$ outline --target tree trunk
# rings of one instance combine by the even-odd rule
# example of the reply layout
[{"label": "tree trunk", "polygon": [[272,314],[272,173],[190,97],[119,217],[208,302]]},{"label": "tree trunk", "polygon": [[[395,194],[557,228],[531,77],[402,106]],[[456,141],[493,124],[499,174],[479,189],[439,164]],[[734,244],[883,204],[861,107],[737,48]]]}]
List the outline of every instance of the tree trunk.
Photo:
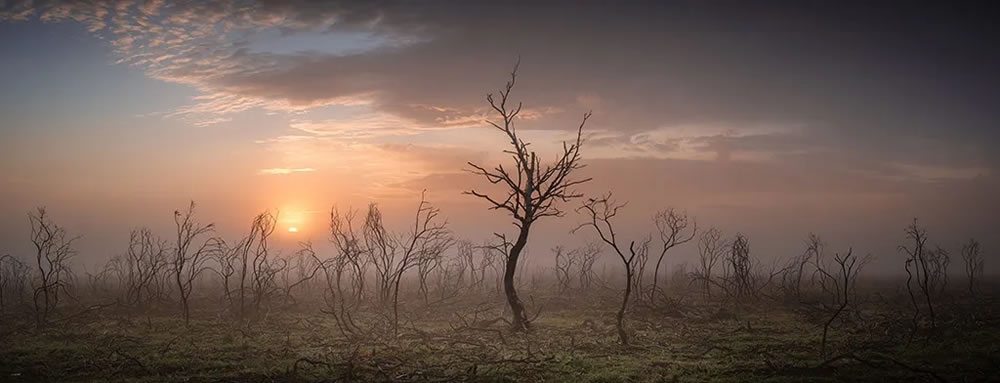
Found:
[{"label": "tree trunk", "polygon": [[515,287],[515,276],[517,269],[517,263],[520,255],[526,244],[528,236],[530,224],[523,224],[516,242],[512,246],[508,255],[503,281],[505,294],[513,316],[511,324],[513,331],[524,331],[528,329],[529,325],[525,312],[523,304],[517,294]]},{"label": "tree trunk", "polygon": [[632,279],[631,265],[626,263],[626,286],[621,307],[616,316],[616,328],[622,345],[628,346],[628,337],[624,327],[624,315],[627,308],[628,301],[631,293]]},{"label": "tree trunk", "polygon": [[[650,304],[655,302],[658,283],[658,276],[662,261],[666,253],[661,253],[658,259],[654,270],[654,274],[653,281],[649,298],[650,298]],[[641,296],[641,291],[639,293]]]}]

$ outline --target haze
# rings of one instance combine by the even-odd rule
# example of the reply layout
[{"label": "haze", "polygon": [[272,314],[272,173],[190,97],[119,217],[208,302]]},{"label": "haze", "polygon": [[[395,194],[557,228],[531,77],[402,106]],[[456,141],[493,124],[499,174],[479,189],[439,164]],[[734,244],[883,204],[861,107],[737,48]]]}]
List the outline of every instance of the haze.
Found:
[{"label": "haze", "polygon": [[[175,3],[5,1],[0,12],[0,253],[30,254],[28,212],[41,205],[72,234],[82,235],[76,264],[93,268],[126,249],[130,228],[144,226],[169,237],[174,211],[195,200],[200,221],[217,223],[222,234],[245,233],[253,216],[266,209],[278,209],[280,248],[292,253],[298,241],[326,242],[330,207],[363,207],[377,201],[395,226],[410,218],[423,190],[448,219],[457,237],[478,242],[511,229],[509,218],[462,192],[486,182],[468,172],[468,161],[491,166],[506,159],[503,136],[483,122],[492,116],[484,94],[497,91],[519,60],[519,84],[512,97],[526,105],[518,124],[534,149],[553,158],[587,111],[594,112],[584,131],[582,177],[594,178],[580,189],[589,197],[612,190],[617,200],[630,202],[621,220],[622,232],[648,233],[652,212],[669,206],[689,212],[700,224],[748,234],[756,253],[765,258],[800,254],[807,233],[820,233],[836,249],[852,247],[875,257],[869,272],[901,273],[903,228],[915,217],[928,227],[933,242],[954,249],[970,237],[980,238],[988,258],[997,250],[998,136],[1000,65],[994,43],[981,37],[997,29],[987,13],[955,4],[905,8],[883,5],[829,7],[815,2],[790,2],[781,6],[699,1],[611,8],[593,3],[531,5],[467,3],[240,1]],[[568,234],[585,218],[571,211],[564,217],[541,222],[531,236],[532,265],[545,265],[551,246],[592,240],[592,233]],[[671,255],[671,265],[693,261],[696,249],[688,246]],[[987,274],[1000,263],[989,261]]]}]

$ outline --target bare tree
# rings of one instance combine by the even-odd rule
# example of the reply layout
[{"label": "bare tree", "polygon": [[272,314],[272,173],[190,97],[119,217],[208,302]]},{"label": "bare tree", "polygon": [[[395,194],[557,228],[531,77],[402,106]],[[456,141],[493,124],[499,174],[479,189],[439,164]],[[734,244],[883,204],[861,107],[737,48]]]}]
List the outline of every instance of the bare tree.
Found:
[{"label": "bare tree", "polygon": [[503,122],[488,122],[504,134],[511,147],[504,152],[510,155],[513,161],[512,169],[501,165],[490,170],[470,162],[472,172],[485,178],[492,184],[501,186],[507,191],[499,196],[473,190],[466,193],[488,201],[492,210],[504,210],[513,217],[518,234],[507,253],[503,283],[507,301],[513,315],[512,328],[517,331],[524,330],[529,326],[523,304],[516,292],[514,281],[519,258],[527,243],[531,225],[542,217],[560,217],[564,213],[555,206],[555,202],[565,202],[581,196],[572,188],[590,179],[572,180],[571,175],[583,166],[580,162],[580,147],[582,143],[582,130],[591,113],[586,113],[577,129],[575,142],[563,144],[563,152],[551,165],[543,166],[538,155],[528,148],[529,144],[519,137],[514,124],[523,104],[509,105],[509,97],[516,80],[517,70],[516,64],[509,80],[499,94],[499,102],[491,94],[487,95],[487,101]]},{"label": "bare tree", "polygon": [[506,256],[508,247],[508,242],[502,242],[499,244],[492,244],[485,241],[482,245],[478,246],[480,257],[479,271],[481,280],[484,283],[488,272],[492,278],[492,292],[498,295],[502,293],[503,280],[505,272],[504,262],[501,260]]},{"label": "bare tree", "polygon": [[221,280],[223,292],[223,298],[233,312],[239,313],[236,308],[236,303],[233,297],[233,287],[238,269],[241,256],[246,248],[246,244],[247,238],[241,238],[233,244],[229,244],[222,238],[216,238],[215,243],[216,249],[212,253],[215,257],[218,266],[218,270],[214,270],[219,276]]},{"label": "bare tree", "polygon": [[589,289],[593,283],[595,276],[593,269],[594,265],[601,255],[600,245],[596,243],[590,243],[579,249],[580,257],[580,266],[578,269],[578,275],[580,287],[583,289]]},{"label": "bare tree", "polygon": [[914,308],[913,324],[916,331],[920,312],[920,307],[917,297],[918,293],[926,305],[932,329],[937,327],[933,301],[934,296],[946,283],[948,256],[946,252],[942,252],[927,248],[928,237],[925,229],[918,225],[916,218],[905,229],[906,239],[912,243],[908,245],[900,245],[897,249],[907,255],[904,268],[908,276],[906,283],[907,290]]},{"label": "bare tree", "polygon": [[0,315],[4,314],[10,305],[13,299],[17,299],[19,303],[23,303],[29,272],[29,266],[19,259],[8,254],[0,256]]},{"label": "bare tree", "polygon": [[948,270],[950,263],[950,253],[945,249],[939,246],[935,246],[935,248],[928,253],[928,259],[930,275],[929,281],[932,293],[938,296],[944,295],[947,289],[948,279]]},{"label": "bare tree", "polygon": [[[870,255],[859,257],[853,254],[853,250],[851,247],[846,254],[834,254],[832,265],[822,256],[812,257],[813,264],[817,271],[817,275],[824,287],[824,296],[827,302],[823,302],[823,308],[831,314],[824,323],[821,344],[821,356],[825,356],[828,332],[832,324],[854,300],[856,282],[861,270],[870,259]],[[822,243],[814,234],[809,238],[815,238],[817,243]]]},{"label": "bare tree", "polygon": [[574,252],[565,250],[564,246],[557,246],[552,249],[552,251],[555,255],[555,270],[559,293],[562,293],[569,289],[571,280],[571,273],[577,260]]},{"label": "bare tree", "polygon": [[370,205],[364,228],[365,243],[377,273],[380,300],[384,304],[391,303],[394,334],[398,334],[398,304],[400,284],[405,273],[428,259],[438,257],[451,246],[452,240],[446,221],[439,219],[440,210],[431,206],[423,192],[417,209],[412,230],[404,234],[395,235],[385,228],[380,211],[375,203]]},{"label": "bare tree", "polygon": [[741,233],[737,233],[730,247],[727,259],[726,258],[728,275],[727,282],[730,287],[728,291],[736,297],[741,298],[756,296],[756,285],[754,273],[755,262],[750,253],[749,242],[747,237]]},{"label": "bare tree", "polygon": [[985,260],[981,252],[980,243],[972,237],[967,243],[963,245],[961,254],[965,265],[965,272],[967,279],[969,294],[975,296],[980,290],[980,284],[983,277],[983,273]]},{"label": "bare tree", "polygon": [[140,306],[155,298],[157,294],[155,284],[158,276],[162,273],[169,263],[168,259],[169,247],[167,242],[158,238],[147,228],[137,228],[130,232],[129,246],[123,258],[116,258],[111,261],[116,262],[115,269],[120,261],[124,292],[124,302],[131,305]]},{"label": "bare tree", "polygon": [[190,323],[190,297],[193,291],[193,285],[198,276],[206,269],[205,262],[211,255],[209,251],[213,242],[209,240],[202,241],[200,245],[194,244],[199,238],[211,232],[214,228],[214,224],[201,225],[193,221],[195,204],[192,200],[186,212],[174,211],[174,219],[176,231],[176,239],[172,263],[173,269],[173,274],[180,296],[184,321],[186,325]]},{"label": "bare tree", "polygon": [[250,292],[252,299],[252,306],[255,312],[260,312],[262,306],[278,291],[277,276],[287,265],[287,261],[279,257],[272,257],[269,239],[276,227],[278,217],[268,211],[258,215],[255,219],[252,231],[256,231],[257,235],[251,235],[251,238],[256,238],[257,240],[253,247],[253,256],[250,266]]},{"label": "bare tree", "polygon": [[[363,298],[365,289],[365,278],[372,257],[369,251],[369,246],[362,242],[365,238],[358,236],[354,223],[357,211],[349,209],[346,213],[342,213],[334,206],[330,214],[330,241],[337,249],[342,259],[337,262],[343,262],[345,267],[349,266],[352,271],[352,285],[354,305],[359,305]],[[364,236],[365,227],[362,227],[362,236]]]},{"label": "bare tree", "polygon": [[346,300],[347,293],[345,293],[343,286],[344,273],[349,269],[350,262],[343,252],[333,257],[325,259],[319,259],[310,242],[305,242],[301,244],[300,253],[313,258],[323,272],[325,283],[325,288],[323,296],[327,309],[320,312],[332,315],[342,335],[348,338],[357,336],[360,331],[359,327],[354,323],[350,307]]},{"label": "bare tree", "polygon": [[[652,235],[647,235],[639,244],[636,254],[636,258],[633,263],[633,289],[636,293],[633,299],[638,303],[643,297],[643,281],[645,280],[646,268],[649,258],[649,248],[652,241]],[[650,300],[652,300],[652,295],[650,295]]]},{"label": "bare tree", "polygon": [[678,212],[672,208],[667,208],[656,213],[653,218],[658,233],[661,246],[660,251],[653,273],[653,281],[650,293],[650,300],[656,299],[658,282],[658,278],[662,261],[668,252],[673,248],[691,241],[697,233],[697,222],[694,218],[690,218],[686,213]]},{"label": "bare tree", "polygon": [[[825,244],[819,235],[811,233],[807,236],[806,243],[806,250],[801,254],[793,259],[789,269],[789,277],[790,281],[786,281],[791,292],[795,299],[801,301],[802,297],[802,284],[806,271],[806,267],[811,264],[822,264],[824,256]],[[819,282],[823,288],[825,293],[827,293],[827,285],[823,283],[826,279],[820,279]],[[819,271],[814,271],[815,276]]]},{"label": "bare tree", "polygon": [[716,266],[726,253],[726,247],[723,239],[721,230],[712,227],[702,233],[699,239],[698,245],[699,257],[698,269],[694,276],[696,280],[702,281],[703,288],[707,296],[711,296],[711,287],[714,282],[713,277],[713,273]]},{"label": "bare tree", "polygon": [[428,281],[430,274],[441,268],[444,262],[443,258],[443,254],[437,253],[432,253],[419,258],[416,260],[417,266],[416,265],[418,280],[418,289],[423,297],[425,305],[430,303],[429,299],[430,293],[430,287]]},{"label": "bare tree", "polygon": [[624,317],[633,285],[634,262],[639,252],[636,248],[636,241],[631,241],[628,249],[629,255],[624,253],[617,240],[617,235],[612,224],[612,220],[617,214],[620,208],[623,208],[626,204],[618,204],[611,200],[610,193],[598,199],[590,198],[577,211],[584,211],[590,220],[583,223],[574,230],[574,232],[584,227],[592,227],[599,236],[601,240],[612,248],[619,257],[625,269],[625,290],[620,308],[616,315],[616,327],[620,341],[624,345],[629,345],[628,336],[624,324]]},{"label": "bare tree", "polygon": [[[473,289],[477,290],[481,288],[484,277],[485,271],[481,274],[477,266],[475,254],[476,247],[471,241],[465,240],[456,242],[457,254],[457,258],[462,264],[463,271],[468,271],[469,275],[468,286]],[[482,260],[479,265],[483,264]]]},{"label": "bare tree", "polygon": [[[277,217],[268,210],[255,216],[251,223],[249,233],[233,245],[229,245],[221,240],[215,240],[217,257],[222,264],[219,272],[222,276],[225,285],[237,282],[229,280],[238,277],[238,288],[225,288],[225,292],[235,309],[239,318],[246,318],[248,307],[258,311],[265,300],[277,290],[276,276],[288,264],[282,259],[272,260],[269,239],[276,227]],[[234,292],[238,293],[235,297],[231,296]]]},{"label": "bare tree", "polygon": [[[643,286],[643,281],[645,280],[646,266],[649,260],[651,247],[653,239],[652,234],[647,234],[636,246],[636,258],[633,265],[633,290],[637,293],[633,295],[634,302],[639,303],[643,298],[642,292]],[[648,296],[650,301],[652,301],[653,297],[651,290]]]},{"label": "bare tree", "polygon": [[29,213],[29,219],[31,226],[31,241],[34,246],[38,281],[33,294],[33,300],[37,327],[42,327],[48,323],[48,316],[58,305],[60,298],[60,291],[69,296],[67,283],[72,277],[69,261],[76,253],[73,244],[79,237],[69,237],[65,229],[53,223],[49,218],[45,209],[41,206],[33,213]]},{"label": "bare tree", "polygon": [[385,226],[383,222],[381,211],[375,203],[369,204],[363,228],[363,234],[367,253],[375,269],[377,295],[379,304],[386,305],[391,298],[393,277],[398,268],[402,266],[398,259],[398,243]]},{"label": "bare tree", "polygon": [[311,256],[309,252],[302,250],[307,248],[311,250],[311,243],[307,242],[303,243],[300,242],[300,251],[297,251],[293,256],[286,260],[287,266],[281,270],[283,288],[284,292],[284,304],[294,304],[296,301],[292,293],[295,288],[301,286],[308,291],[309,282],[317,275],[321,268],[317,261]]}]

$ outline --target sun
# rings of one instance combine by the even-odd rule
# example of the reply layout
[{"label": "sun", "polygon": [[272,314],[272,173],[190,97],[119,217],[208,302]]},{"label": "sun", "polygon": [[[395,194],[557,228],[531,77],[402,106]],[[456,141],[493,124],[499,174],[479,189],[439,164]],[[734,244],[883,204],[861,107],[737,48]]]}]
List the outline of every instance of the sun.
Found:
[{"label": "sun", "polygon": [[298,232],[298,228],[296,227],[289,227],[288,230],[288,232],[292,233],[296,233]]}]

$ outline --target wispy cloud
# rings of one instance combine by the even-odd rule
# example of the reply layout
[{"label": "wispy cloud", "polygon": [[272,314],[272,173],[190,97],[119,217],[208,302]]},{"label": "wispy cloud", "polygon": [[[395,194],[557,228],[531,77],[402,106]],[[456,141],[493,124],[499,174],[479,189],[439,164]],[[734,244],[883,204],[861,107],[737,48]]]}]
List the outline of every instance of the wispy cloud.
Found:
[{"label": "wispy cloud", "polygon": [[312,172],[316,170],[312,168],[270,168],[266,169],[262,169],[258,172],[263,175],[286,175],[296,173],[308,172]]},{"label": "wispy cloud", "polygon": [[[94,1],[11,1],[0,7],[0,20],[74,21],[112,45],[120,63],[139,68],[155,79],[189,85],[201,93],[191,104],[163,114],[199,126],[213,125],[250,110],[290,114],[292,128],[311,135],[344,140],[367,140],[390,137],[405,140],[421,129],[475,127],[494,114],[485,104],[483,92],[496,89],[519,54],[524,60],[513,101],[526,101],[517,124],[523,130],[571,131],[582,111],[596,111],[588,130],[607,132],[589,154],[604,158],[626,158],[760,160],[820,150],[864,154],[870,162],[961,168],[995,167],[1000,158],[986,143],[995,141],[996,108],[987,104],[995,81],[977,81],[962,95],[949,86],[977,77],[965,70],[931,71],[927,68],[957,68],[951,62],[911,61],[881,55],[899,33],[871,37],[861,46],[844,39],[840,26],[817,21],[798,34],[759,35],[762,30],[797,30],[801,25],[781,27],[790,17],[769,21],[780,24],[760,29],[759,19],[742,17],[738,7],[728,20],[713,12],[691,12],[689,22],[651,25],[640,21],[657,11],[670,18],[671,10],[621,6],[613,12],[599,5],[580,6],[575,18],[565,18],[562,7],[539,5],[529,15],[510,7],[444,2],[336,2],[223,0],[210,2]],[[308,115],[326,105],[363,105],[369,114],[343,119]],[[763,121],[781,126],[804,123],[803,133],[752,131]],[[678,132],[673,126],[734,126],[735,132]],[[491,25],[498,25],[514,15],[520,19],[520,27],[505,36],[492,33]],[[937,146],[928,150],[902,141],[901,137],[931,137]],[[830,50],[816,55],[814,40],[802,40],[799,35],[812,36]],[[833,139],[816,140],[816,126],[823,126]],[[839,57],[852,65],[832,66],[822,57]],[[892,80],[891,86],[873,88],[872,78]],[[785,66],[794,71],[794,77],[772,69]],[[699,26],[719,23],[725,28],[701,30]],[[299,43],[323,41],[319,49]],[[598,24],[607,31],[594,34]],[[607,52],[598,60],[594,52]]]}]

